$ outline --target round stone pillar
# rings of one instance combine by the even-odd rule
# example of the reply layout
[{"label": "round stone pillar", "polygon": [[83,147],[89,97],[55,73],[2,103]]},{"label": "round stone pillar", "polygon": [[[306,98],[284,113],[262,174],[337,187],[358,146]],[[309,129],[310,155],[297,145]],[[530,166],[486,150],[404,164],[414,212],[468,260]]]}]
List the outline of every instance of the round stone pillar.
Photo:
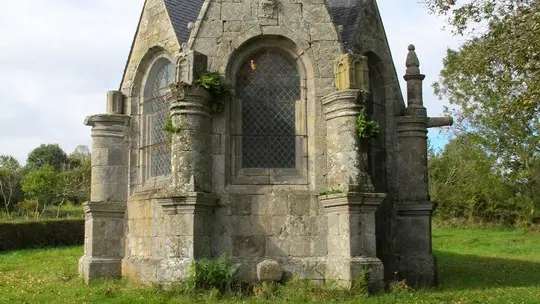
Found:
[{"label": "round stone pillar", "polygon": [[170,112],[173,127],[175,131],[172,137],[171,149],[172,159],[172,190],[176,193],[198,192],[209,193],[211,190],[211,177],[212,171],[211,144],[212,140],[211,136],[212,128],[211,95],[203,87],[189,88],[182,83],[174,85],[171,89],[168,97],[171,101]]},{"label": "round stone pillar", "polygon": [[367,172],[367,143],[363,142],[358,135],[357,127],[357,120],[362,106],[363,98],[367,92],[362,90],[351,89],[334,92],[324,97],[323,102],[323,107],[325,115],[327,128],[327,135],[326,139],[327,147],[327,187],[345,192],[373,192],[374,188]]}]

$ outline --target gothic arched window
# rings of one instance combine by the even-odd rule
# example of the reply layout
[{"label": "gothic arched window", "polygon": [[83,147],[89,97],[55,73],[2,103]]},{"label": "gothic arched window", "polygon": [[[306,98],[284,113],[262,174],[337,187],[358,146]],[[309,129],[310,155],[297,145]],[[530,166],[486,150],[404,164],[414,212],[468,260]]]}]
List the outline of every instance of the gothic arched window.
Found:
[{"label": "gothic arched window", "polygon": [[166,134],[164,130],[169,112],[169,105],[166,99],[166,93],[169,84],[173,83],[175,75],[174,65],[167,58],[159,58],[152,66],[149,72],[144,89],[144,98],[142,111],[143,115],[143,131],[142,152],[145,171],[144,175],[146,179],[166,175],[171,172],[171,153]]},{"label": "gothic arched window", "polygon": [[240,129],[241,133],[241,169],[281,168],[286,169],[294,169],[297,164],[297,132],[296,111],[297,101],[301,99],[300,77],[296,64],[280,51],[276,50],[265,50],[248,57],[240,66],[236,76],[236,97],[241,103],[241,125]]}]

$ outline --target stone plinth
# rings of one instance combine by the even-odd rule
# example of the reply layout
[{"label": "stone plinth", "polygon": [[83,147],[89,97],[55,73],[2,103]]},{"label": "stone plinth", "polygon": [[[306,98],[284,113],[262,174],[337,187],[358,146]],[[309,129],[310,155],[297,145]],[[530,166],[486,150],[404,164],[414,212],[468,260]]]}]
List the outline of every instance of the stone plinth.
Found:
[{"label": "stone plinth", "polygon": [[211,248],[212,212],[217,203],[217,198],[210,195],[198,193],[186,193],[186,194],[173,197],[161,198],[157,200],[163,209],[165,215],[164,222],[164,252],[165,256],[161,263],[160,270],[158,273],[158,281],[165,283],[169,283],[181,281],[185,279],[189,276],[189,268],[193,260],[211,256]]},{"label": "stone plinth", "polygon": [[338,281],[343,287],[348,287],[365,272],[368,276],[371,291],[381,290],[384,286],[384,268],[382,262],[377,258],[376,243],[376,237],[375,212],[385,198],[385,194],[363,193],[350,193],[348,194],[338,194],[318,197],[325,211],[328,223],[328,233],[327,238],[328,246],[326,279]]},{"label": "stone plinth", "polygon": [[124,216],[126,208],[125,203],[119,202],[88,202],[84,204],[85,220],[84,256],[79,261],[79,271],[83,276],[86,283],[88,283],[92,280],[102,278],[121,277],[122,273],[121,269],[122,259],[124,256]]},{"label": "stone plinth", "polygon": [[[85,219],[85,235],[84,256],[80,259],[79,268],[86,282],[99,278],[116,277],[121,277],[121,262],[124,255],[124,217],[128,192],[129,143],[126,139],[125,134],[130,121],[130,117],[120,114],[105,114],[88,117],[84,123],[92,127],[91,191],[90,202],[84,203]],[[122,105],[121,99],[117,92],[108,94],[108,111],[112,113],[121,113]]]}]

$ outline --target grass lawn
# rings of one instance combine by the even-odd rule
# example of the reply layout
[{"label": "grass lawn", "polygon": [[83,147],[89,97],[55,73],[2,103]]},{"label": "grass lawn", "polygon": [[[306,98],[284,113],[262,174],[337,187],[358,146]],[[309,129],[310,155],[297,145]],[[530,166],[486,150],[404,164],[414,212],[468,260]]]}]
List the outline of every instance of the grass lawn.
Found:
[{"label": "grass lawn", "polygon": [[336,295],[314,298],[299,291],[283,295],[273,300],[262,300],[253,298],[229,296],[219,297],[211,293],[189,296],[178,293],[134,286],[119,280],[103,281],[95,283],[88,287],[83,284],[77,273],[77,260],[82,254],[82,247],[72,247],[56,249],[16,251],[0,254],[0,303],[158,303],[300,303],[318,301],[322,303],[334,302],[347,303],[453,303],[457,304],[478,303],[540,303],[540,234],[527,232],[522,230],[472,229],[468,230],[444,228],[434,230],[434,246],[440,267],[440,287],[429,290],[392,292],[369,297],[358,295]]}]

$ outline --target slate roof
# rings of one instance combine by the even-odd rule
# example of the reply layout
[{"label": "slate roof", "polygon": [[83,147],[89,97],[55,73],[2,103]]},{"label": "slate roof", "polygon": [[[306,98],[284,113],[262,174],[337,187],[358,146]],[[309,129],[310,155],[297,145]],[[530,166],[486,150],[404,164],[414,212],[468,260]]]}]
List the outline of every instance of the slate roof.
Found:
[{"label": "slate roof", "polygon": [[176,33],[178,40],[182,43],[187,42],[189,38],[190,32],[187,26],[189,22],[195,22],[201,10],[204,0],[165,0],[165,4],[168,11],[169,17]]},{"label": "slate roof", "polygon": [[359,13],[366,2],[366,0],[326,0],[325,3],[335,25],[343,27],[342,34],[342,41],[344,48],[351,52],[356,32],[359,24]]},{"label": "slate roof", "polygon": [[[358,13],[366,1],[364,0],[326,0],[326,5],[332,17],[335,24],[343,27],[342,38],[344,46],[346,50],[351,50],[355,34],[358,27]],[[205,0],[164,0],[173,26],[180,43],[187,42],[190,33],[187,27],[187,23],[196,21]]]}]

